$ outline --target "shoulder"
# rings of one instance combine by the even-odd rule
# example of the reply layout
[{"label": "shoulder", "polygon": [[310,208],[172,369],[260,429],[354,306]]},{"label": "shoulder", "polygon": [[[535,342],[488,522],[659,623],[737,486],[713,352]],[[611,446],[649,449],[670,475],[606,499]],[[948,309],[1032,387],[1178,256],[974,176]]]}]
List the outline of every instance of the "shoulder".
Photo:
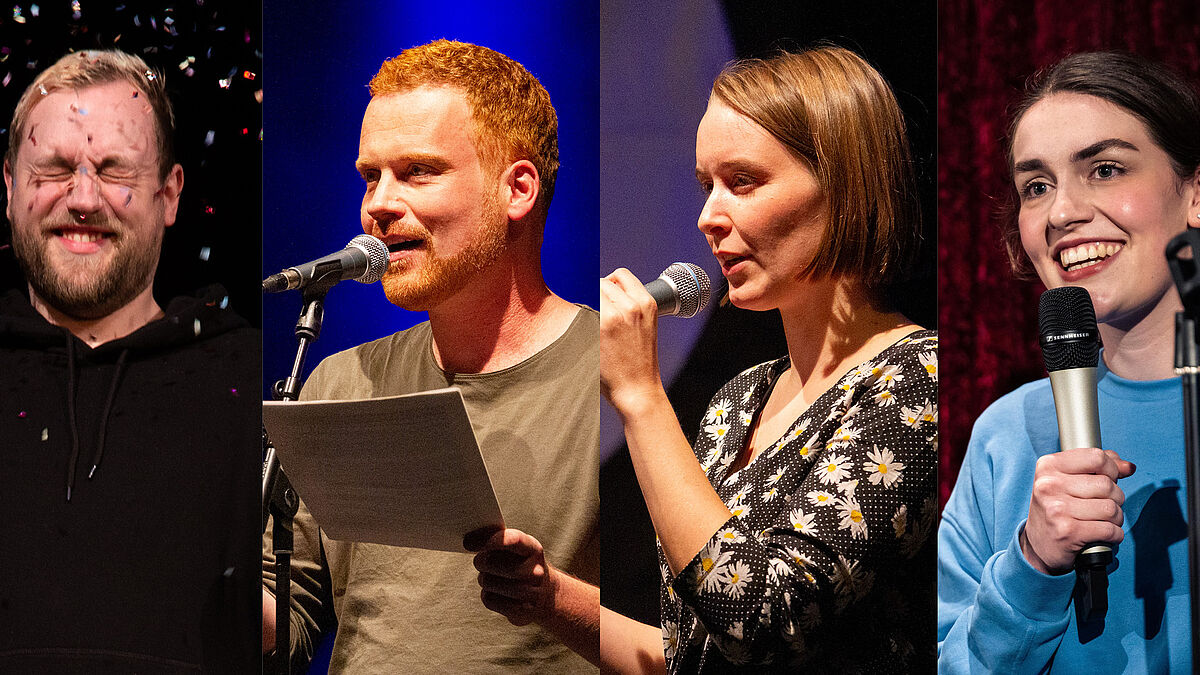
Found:
[{"label": "shoulder", "polygon": [[341,391],[353,383],[369,380],[377,374],[387,368],[403,368],[406,361],[420,359],[427,353],[431,340],[431,333],[428,321],[388,336],[364,343],[333,354],[323,359],[312,372],[305,385],[305,393]]}]

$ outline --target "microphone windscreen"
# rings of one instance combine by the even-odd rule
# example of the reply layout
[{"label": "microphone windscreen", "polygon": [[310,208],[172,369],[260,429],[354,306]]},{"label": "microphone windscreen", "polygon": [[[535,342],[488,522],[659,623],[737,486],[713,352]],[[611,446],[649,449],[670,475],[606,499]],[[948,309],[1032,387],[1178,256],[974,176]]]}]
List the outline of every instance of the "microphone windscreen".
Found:
[{"label": "microphone windscreen", "polygon": [[710,297],[711,289],[709,277],[703,269],[692,263],[676,262],[669,266],[660,277],[668,279],[678,291],[678,308],[673,314],[685,318],[689,318],[694,316],[705,307]]},{"label": "microphone windscreen", "polygon": [[1094,308],[1088,291],[1082,287],[1065,286],[1044,291],[1039,302],[1039,339],[1047,372],[1078,368],[1096,368],[1101,345]]},{"label": "microphone windscreen", "polygon": [[347,248],[354,247],[360,249],[366,254],[368,262],[367,268],[360,277],[356,278],[358,282],[369,284],[381,280],[388,268],[389,251],[383,241],[371,235],[363,234],[357,236],[348,243]]}]

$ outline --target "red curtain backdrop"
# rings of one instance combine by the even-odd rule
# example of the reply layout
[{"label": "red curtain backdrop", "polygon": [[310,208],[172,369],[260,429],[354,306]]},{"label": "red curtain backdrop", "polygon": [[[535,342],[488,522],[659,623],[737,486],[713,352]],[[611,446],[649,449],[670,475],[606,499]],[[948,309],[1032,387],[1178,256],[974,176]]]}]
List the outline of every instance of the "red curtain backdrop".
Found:
[{"label": "red curtain backdrop", "polygon": [[1011,188],[1005,159],[1006,111],[1018,97],[1027,76],[1073,52],[1105,49],[1126,50],[1169,64],[1200,84],[1200,3],[1195,0],[1149,0],[1141,2],[1080,2],[1076,0],[939,0],[938,199],[939,327],[941,338],[940,420],[941,424],[940,495],[943,505],[953,486],[975,419],[988,404],[1022,383],[1044,376],[1037,340],[1036,305],[1041,285],[1013,280],[999,237],[997,210]]}]

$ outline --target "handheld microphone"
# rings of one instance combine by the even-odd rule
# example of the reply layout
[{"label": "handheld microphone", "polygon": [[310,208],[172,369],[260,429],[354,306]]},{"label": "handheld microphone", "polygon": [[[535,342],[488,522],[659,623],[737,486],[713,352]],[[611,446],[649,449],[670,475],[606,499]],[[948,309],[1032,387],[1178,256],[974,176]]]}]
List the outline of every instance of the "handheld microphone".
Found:
[{"label": "handheld microphone", "polygon": [[362,283],[372,283],[381,279],[387,270],[389,252],[386,245],[379,238],[364,234],[353,238],[343,250],[304,264],[288,268],[263,280],[262,284],[263,292],[272,293],[305,288],[316,280],[328,280],[329,275],[335,276],[334,283],[351,278]]},{"label": "handheld microphone", "polygon": [[703,269],[692,263],[674,262],[658,278],[645,284],[646,289],[657,302],[659,316],[672,315],[687,318],[693,317],[706,306],[710,295],[710,281]]},{"label": "handheld microphone", "polygon": [[[1062,450],[1089,447],[1101,447],[1097,397],[1097,367],[1100,341],[1094,308],[1087,290],[1080,287],[1066,286],[1045,291],[1039,301],[1039,338],[1046,368],[1050,377]],[[1107,609],[1107,567],[1113,558],[1111,545],[1101,543],[1087,545],[1077,557],[1075,567],[1082,591],[1076,601],[1082,619],[1088,621],[1103,617]]]}]

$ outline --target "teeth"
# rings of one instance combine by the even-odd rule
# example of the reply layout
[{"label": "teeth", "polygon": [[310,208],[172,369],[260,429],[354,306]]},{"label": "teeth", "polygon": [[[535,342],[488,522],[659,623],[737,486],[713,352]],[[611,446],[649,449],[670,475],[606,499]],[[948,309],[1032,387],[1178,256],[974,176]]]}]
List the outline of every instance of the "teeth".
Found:
[{"label": "teeth", "polygon": [[102,238],[102,235],[95,233],[69,232],[62,235],[64,238],[74,242],[87,243],[91,243],[97,241]]},{"label": "teeth", "polygon": [[1067,270],[1080,269],[1094,265],[1122,249],[1122,244],[1091,242],[1060,251],[1059,256],[1061,266]]}]

